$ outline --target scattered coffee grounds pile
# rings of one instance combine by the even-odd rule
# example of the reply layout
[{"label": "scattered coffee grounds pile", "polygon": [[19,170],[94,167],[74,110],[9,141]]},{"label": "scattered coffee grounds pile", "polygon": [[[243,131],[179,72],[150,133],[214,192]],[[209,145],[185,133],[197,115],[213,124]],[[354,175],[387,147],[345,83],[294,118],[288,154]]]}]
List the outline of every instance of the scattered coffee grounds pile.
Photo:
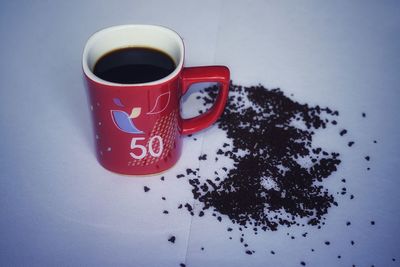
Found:
[{"label": "scattered coffee grounds pile", "polygon": [[[185,210],[192,216],[204,217],[210,214],[219,222],[229,222],[226,226],[229,240],[238,240],[243,247],[243,253],[250,255],[265,253],[274,256],[283,254],[276,248],[259,246],[255,250],[248,237],[248,232],[258,235],[261,231],[275,231],[283,227],[306,226],[307,230],[314,227],[319,229],[324,225],[326,216],[330,208],[346,200],[353,201],[358,198],[347,188],[348,178],[334,174],[341,163],[340,153],[317,145],[321,143],[332,144],[327,140],[321,139],[319,134],[336,132],[338,137],[344,140],[342,149],[359,149],[363,144],[354,138],[352,132],[339,125],[339,112],[329,108],[300,103],[287,96],[279,89],[268,89],[261,85],[248,87],[231,84],[227,105],[216,126],[226,134],[226,138],[216,145],[215,140],[203,140],[214,142],[197,157],[201,166],[205,167],[204,172],[200,172],[200,167],[182,169],[175,177],[182,181],[188,181],[191,186],[195,202],[185,203],[178,203],[177,209]],[[324,238],[320,242],[320,250],[338,250],[332,256],[339,261],[346,260],[347,255],[340,249],[345,246],[357,248],[358,241],[349,237],[345,244],[338,244],[337,240]],[[203,102],[203,108],[198,113],[205,113],[217,99],[218,89],[214,86],[202,90],[196,98]],[[305,231],[295,234],[288,231],[287,238],[291,240],[308,237],[309,231]],[[359,159],[370,164],[376,158],[368,152],[363,152]],[[343,224],[348,230],[356,227],[358,223],[345,217]],[[366,222],[371,227],[379,227],[379,218],[372,218]],[[296,260],[299,266],[309,266],[309,260],[303,257]],[[312,254],[318,253],[318,249],[310,248]],[[327,182],[333,178],[335,183]],[[375,145],[377,140],[370,139]],[[204,246],[198,249],[204,252]],[[397,259],[391,256],[392,262]]]},{"label": "scattered coffee grounds pile", "polygon": [[[340,112],[325,108],[299,103],[287,97],[278,89],[269,90],[261,85],[249,87],[231,84],[229,99],[224,112],[217,124],[219,128],[225,131],[228,138],[232,140],[232,145],[224,143],[217,150],[217,155],[228,157],[234,160],[234,167],[230,169],[224,168],[224,173],[213,179],[204,179],[207,177],[186,176],[193,187],[193,196],[203,204],[202,210],[212,209],[217,219],[222,218],[215,213],[227,215],[233,223],[246,227],[252,227],[255,233],[260,229],[265,230],[277,230],[279,226],[304,225],[320,225],[331,205],[338,205],[334,197],[321,183],[337,170],[337,166],[340,164],[339,153],[327,151],[320,147],[314,147],[312,141],[316,130],[325,128],[329,125],[337,125],[336,118]],[[218,92],[215,87],[205,88],[204,105],[206,110],[215,100]],[[337,132],[342,136],[348,131],[343,129]],[[208,155],[201,155],[200,159],[205,160]]]}]

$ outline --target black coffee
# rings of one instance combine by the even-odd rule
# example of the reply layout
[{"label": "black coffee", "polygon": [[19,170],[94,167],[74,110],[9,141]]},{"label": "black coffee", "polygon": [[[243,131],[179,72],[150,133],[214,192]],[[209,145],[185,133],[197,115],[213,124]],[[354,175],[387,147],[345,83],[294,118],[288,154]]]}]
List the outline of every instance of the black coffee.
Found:
[{"label": "black coffee", "polygon": [[95,75],[104,80],[111,82],[126,84],[143,83],[154,81],[161,79],[173,72],[176,67],[172,58],[167,54],[159,50],[143,47],[129,47],[111,51],[101,57],[96,63],[93,71]]}]

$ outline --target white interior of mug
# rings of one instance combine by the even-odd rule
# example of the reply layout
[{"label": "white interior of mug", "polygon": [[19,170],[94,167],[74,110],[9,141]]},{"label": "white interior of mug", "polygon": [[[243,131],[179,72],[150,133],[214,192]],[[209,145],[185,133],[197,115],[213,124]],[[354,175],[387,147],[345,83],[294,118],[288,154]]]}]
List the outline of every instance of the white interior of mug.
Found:
[{"label": "white interior of mug", "polygon": [[[184,49],[183,41],[177,33],[170,29],[161,26],[151,25],[121,25],[104,29],[97,32],[92,35],[87,42],[84,49],[82,63],[85,74],[91,79],[102,84],[118,86],[129,86],[152,85],[162,83],[177,75],[183,67]],[[106,81],[96,76],[93,72],[94,66],[101,57],[107,53],[114,50],[127,47],[147,47],[161,50],[168,54],[174,61],[176,66],[175,70],[167,76],[159,80],[140,84],[122,84]]]}]

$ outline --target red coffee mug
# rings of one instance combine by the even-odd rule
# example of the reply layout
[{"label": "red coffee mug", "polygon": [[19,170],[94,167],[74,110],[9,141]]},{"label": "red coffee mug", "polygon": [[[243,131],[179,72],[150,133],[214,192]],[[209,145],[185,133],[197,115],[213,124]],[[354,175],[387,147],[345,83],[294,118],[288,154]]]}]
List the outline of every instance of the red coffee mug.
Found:
[{"label": "red coffee mug", "polygon": [[[95,137],[97,157],[101,165],[105,168],[116,173],[132,175],[154,174],[166,170],[174,165],[180,157],[182,148],[182,136],[197,132],[209,126],[216,121],[223,111],[228,95],[230,76],[229,69],[224,66],[184,67],[184,45],[180,36],[175,32],[165,27],[150,25],[122,25],[104,29],[97,32],[89,38],[84,49],[82,62],[84,75],[86,81]],[[177,67],[171,74],[159,80],[137,84],[122,84],[106,81],[96,76],[93,72],[94,64],[105,54],[116,49],[135,46],[153,48],[167,53],[174,61]],[[212,108],[199,116],[188,119],[183,119],[180,114],[180,98],[188,89],[190,85],[200,82],[217,82],[221,85],[218,97]]]}]

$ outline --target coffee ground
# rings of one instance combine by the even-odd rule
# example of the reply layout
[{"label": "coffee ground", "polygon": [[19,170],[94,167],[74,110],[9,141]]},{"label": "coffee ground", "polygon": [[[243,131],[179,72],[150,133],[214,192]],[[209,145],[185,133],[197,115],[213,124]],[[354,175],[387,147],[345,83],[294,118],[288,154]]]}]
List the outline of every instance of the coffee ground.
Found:
[{"label": "coffee ground", "polygon": [[[231,84],[229,99],[224,112],[217,123],[218,127],[226,132],[228,138],[232,140],[232,147],[225,143],[216,149],[216,156],[230,157],[234,162],[234,167],[230,169],[223,167],[224,172],[213,179],[200,178],[194,175],[186,175],[193,188],[194,197],[202,204],[202,210],[210,209],[215,213],[226,215],[234,223],[247,227],[251,226],[256,233],[259,228],[263,230],[277,230],[279,226],[304,225],[319,225],[332,205],[338,205],[334,197],[321,183],[335,171],[340,163],[339,153],[326,151],[312,143],[316,130],[325,128],[329,125],[337,125],[336,118],[340,112],[325,108],[299,103],[285,96],[280,89],[269,90],[261,85],[257,86],[246,87]],[[217,96],[216,87],[205,88],[205,94],[202,98],[204,105],[204,111],[213,103]],[[204,154],[199,159],[205,161],[208,155]],[[215,215],[220,222],[221,216]]]},{"label": "coffee ground", "polygon": [[175,243],[176,237],[174,236],[170,236],[168,239],[169,242],[174,243]]}]

